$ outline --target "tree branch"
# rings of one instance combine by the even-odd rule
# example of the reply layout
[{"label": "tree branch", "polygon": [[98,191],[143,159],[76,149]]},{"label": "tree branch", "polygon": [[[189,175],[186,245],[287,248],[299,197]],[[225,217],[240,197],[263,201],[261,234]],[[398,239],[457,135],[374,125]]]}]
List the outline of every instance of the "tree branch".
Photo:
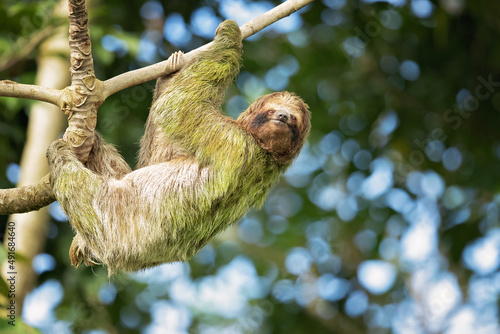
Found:
[{"label": "tree branch", "polygon": [[61,91],[57,89],[35,85],[23,84],[18,83],[8,80],[2,80],[0,83],[0,96],[10,97],[23,98],[41,101],[50,103],[60,107],[61,97]]},{"label": "tree branch", "polygon": [[22,213],[37,210],[48,205],[56,200],[51,188],[49,181],[49,175],[47,174],[37,183],[15,188],[5,189],[0,189],[0,215],[6,215],[16,213]]},{"label": "tree branch", "polygon": [[242,39],[245,39],[253,35],[275,22],[281,19],[290,15],[309,4],[315,0],[288,0],[277,6],[267,12],[252,20],[246,23],[242,26],[240,28],[242,35]]},{"label": "tree branch", "polygon": [[[127,72],[114,77],[103,82],[103,96],[106,98],[115,93],[122,90],[169,74],[179,70],[185,64],[195,57],[199,53],[209,48],[212,42],[202,46],[183,55],[179,68],[171,68],[171,63],[167,60],[139,69]],[[288,0],[256,18],[246,23],[240,27],[242,34],[242,39],[245,39],[255,34],[275,22],[295,12],[313,2],[315,0]]]}]

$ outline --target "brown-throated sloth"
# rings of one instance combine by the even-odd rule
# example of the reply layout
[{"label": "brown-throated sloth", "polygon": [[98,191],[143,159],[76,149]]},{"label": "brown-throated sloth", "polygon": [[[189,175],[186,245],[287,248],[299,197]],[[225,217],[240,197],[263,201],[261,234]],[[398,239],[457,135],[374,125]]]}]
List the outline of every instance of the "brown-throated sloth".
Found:
[{"label": "brown-throated sloth", "polygon": [[[63,140],[55,141],[48,150],[51,180],[54,193],[76,232],[70,251],[71,262],[77,267],[82,262],[89,265],[99,262],[107,266],[110,274],[116,271],[134,271],[168,262],[187,260],[195,254],[214,236],[239,219],[253,206],[261,206],[268,191],[297,155],[303,145],[310,128],[310,113],[306,104],[294,94],[286,92],[274,93],[257,99],[236,121],[221,114],[220,109],[227,88],[238,74],[242,50],[241,35],[238,25],[233,21],[224,21],[217,30],[213,45],[174,75],[158,80],[154,100],[141,144],[138,169],[123,176],[113,170],[105,174],[97,168],[96,174],[83,165]],[[94,159],[116,159],[121,164],[123,160],[118,153],[110,157],[94,155]],[[94,151],[101,145],[108,145],[97,135]],[[175,62],[182,54],[175,54],[171,59]],[[108,166],[114,164],[110,161],[98,165]],[[108,177],[115,172],[117,177]]]}]

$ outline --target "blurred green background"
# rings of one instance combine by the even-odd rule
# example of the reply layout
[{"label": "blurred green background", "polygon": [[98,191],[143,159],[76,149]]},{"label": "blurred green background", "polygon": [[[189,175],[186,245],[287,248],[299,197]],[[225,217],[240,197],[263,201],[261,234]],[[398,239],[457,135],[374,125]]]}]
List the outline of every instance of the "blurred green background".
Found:
[{"label": "blurred green background", "polygon": [[[108,278],[103,267],[72,269],[67,254],[73,232],[56,204],[51,205],[52,220],[45,251],[32,261],[39,275],[38,286],[26,299],[22,320],[45,333],[382,333],[499,333],[500,275],[499,181],[500,161],[500,45],[500,2],[484,0],[393,0],[387,1],[317,0],[311,5],[244,42],[243,67],[235,85],[228,91],[225,112],[235,118],[254,98],[276,90],[293,90],[309,104],[313,117],[309,144],[269,196],[261,211],[253,210],[242,221],[218,237],[189,262],[169,264],[139,273]],[[240,25],[277,5],[279,1],[220,0],[216,1],[106,1],[95,1],[89,13],[96,75],[102,80],[167,58],[175,50],[189,51],[210,41],[220,20],[235,19]],[[100,108],[97,129],[120,150],[131,166],[135,166],[135,158],[150,104],[153,81],[121,92],[109,98]],[[35,32],[57,24],[47,14],[55,1],[4,1],[0,9],[0,61],[15,56],[18,46]],[[13,187],[17,179],[31,101],[0,97],[0,188]],[[0,73],[0,78],[32,84],[36,70],[36,50]],[[0,216],[2,230],[8,217]]]}]

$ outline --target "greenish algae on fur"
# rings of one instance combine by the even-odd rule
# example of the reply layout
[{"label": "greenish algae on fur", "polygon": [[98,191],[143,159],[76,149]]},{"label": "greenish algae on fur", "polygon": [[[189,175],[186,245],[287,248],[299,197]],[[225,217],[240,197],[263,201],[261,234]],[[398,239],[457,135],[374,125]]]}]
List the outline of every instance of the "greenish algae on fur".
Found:
[{"label": "greenish algae on fur", "polygon": [[188,152],[165,161],[155,161],[153,165],[142,167],[118,180],[97,175],[84,167],[64,143],[53,144],[48,153],[53,189],[77,234],[73,243],[85,259],[96,260],[107,266],[110,274],[116,271],[134,271],[167,262],[187,260],[195,254],[215,235],[237,221],[252,207],[262,207],[267,192],[289,165],[279,163],[255,141],[253,137],[235,121],[221,114],[220,109],[227,88],[238,74],[242,50],[241,37],[237,24],[233,21],[225,21],[220,27],[212,46],[201,54],[172,78],[152,106],[148,122],[152,122],[152,129],[160,129],[164,143]]}]

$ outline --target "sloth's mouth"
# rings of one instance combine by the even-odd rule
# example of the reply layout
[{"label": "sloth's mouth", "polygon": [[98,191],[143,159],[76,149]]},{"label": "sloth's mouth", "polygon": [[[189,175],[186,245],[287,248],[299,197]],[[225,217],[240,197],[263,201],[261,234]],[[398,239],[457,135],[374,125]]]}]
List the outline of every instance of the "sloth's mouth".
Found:
[{"label": "sloth's mouth", "polygon": [[272,119],[272,121],[278,124],[280,124],[280,123],[285,125],[288,126],[290,125],[286,122],[286,121],[278,119]]}]

